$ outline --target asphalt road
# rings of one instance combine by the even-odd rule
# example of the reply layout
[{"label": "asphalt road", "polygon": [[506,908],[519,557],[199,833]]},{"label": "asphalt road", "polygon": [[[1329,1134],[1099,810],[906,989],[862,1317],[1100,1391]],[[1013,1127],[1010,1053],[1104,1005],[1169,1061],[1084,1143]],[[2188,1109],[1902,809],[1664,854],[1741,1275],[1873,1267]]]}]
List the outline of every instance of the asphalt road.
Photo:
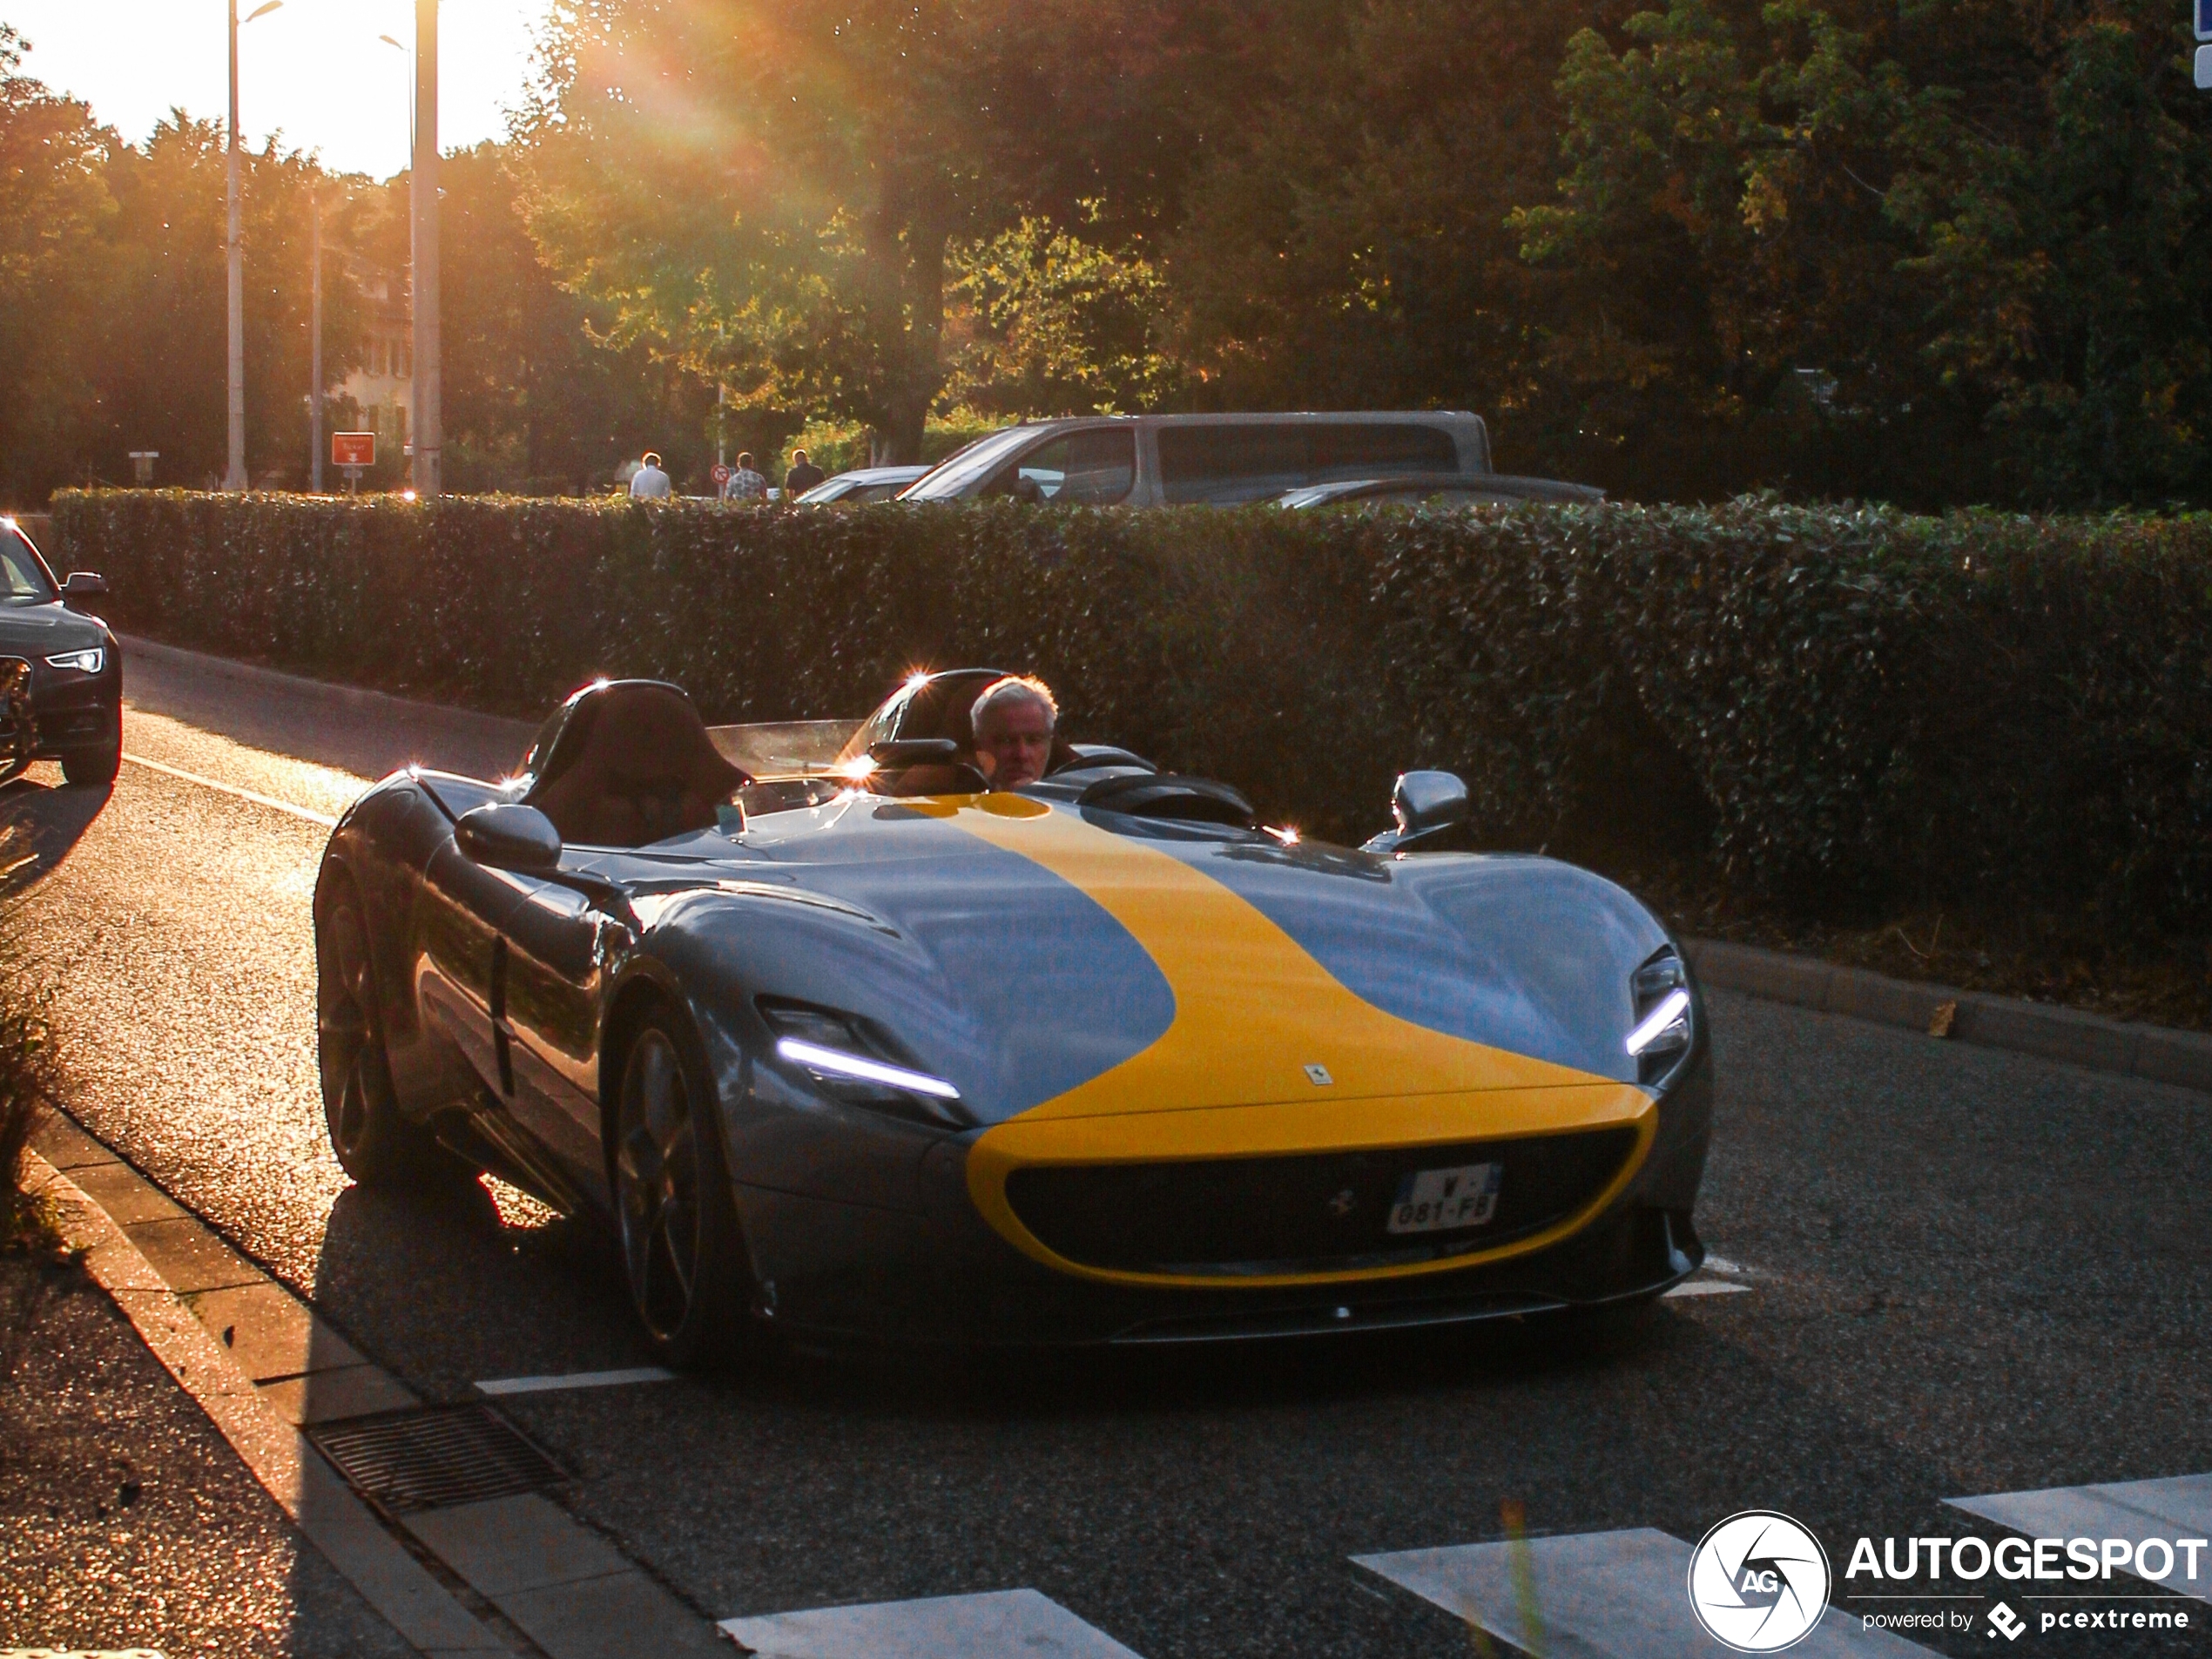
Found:
[{"label": "asphalt road", "polygon": [[[2212,1281],[2212,1098],[1723,994],[1711,998],[1719,1071],[1716,1140],[1698,1224],[1711,1250],[1743,1267],[1750,1292],[1670,1300],[1642,1347],[1604,1359],[1533,1348],[1516,1332],[1186,1359],[1008,1368],[801,1356],[766,1377],[514,1397],[504,1406],[580,1474],[573,1507],[711,1617],[1033,1586],[1148,1659],[1467,1652],[1464,1627],[1351,1564],[1350,1555],[1498,1539],[1508,1500],[1540,1534],[1654,1527],[1689,1541],[1744,1507],[1784,1510],[1826,1540],[1839,1575],[1853,1538],[1996,1532],[1942,1506],[1946,1496],[2212,1472],[2212,1365],[2205,1339]],[[605,1241],[503,1188],[429,1210],[350,1190],[325,1145],[312,1057],[313,954],[307,905],[323,828],[209,782],[329,815],[374,772],[409,758],[497,770],[520,754],[522,728],[300,686],[273,690],[170,657],[125,651],[132,757],[111,794],[61,788],[47,768],[0,793],[0,810],[39,826],[48,870],[29,909],[88,1126],[320,1307],[362,1348],[430,1399],[469,1399],[475,1379],[641,1365]],[[2207,1653],[2211,1608],[2190,1632],[2031,1635],[2023,1653]],[[1955,1654],[1989,1652],[1979,1630],[1916,1640]]]}]

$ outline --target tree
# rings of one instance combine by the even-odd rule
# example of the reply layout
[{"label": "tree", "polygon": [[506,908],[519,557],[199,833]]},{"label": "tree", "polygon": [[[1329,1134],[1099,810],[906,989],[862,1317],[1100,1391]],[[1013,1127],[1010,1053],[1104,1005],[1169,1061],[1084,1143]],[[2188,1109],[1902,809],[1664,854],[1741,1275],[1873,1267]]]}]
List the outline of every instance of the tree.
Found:
[{"label": "tree", "polygon": [[[560,287],[538,257],[520,210],[508,148],[488,143],[442,158],[439,179],[442,219],[442,356],[447,488],[459,492],[580,493],[613,482],[621,465],[650,447],[662,453],[672,474],[697,490],[706,489],[712,455],[706,425],[712,392],[677,364],[654,361],[643,344],[616,346],[603,341],[586,302]],[[384,185],[356,188],[341,233],[360,255],[389,270],[405,270],[409,248],[409,179],[404,172]]]},{"label": "tree", "polygon": [[1147,91],[1181,67],[1202,35],[1183,27],[1196,8],[1156,0],[1109,9],[1071,0],[861,0],[837,8],[791,8],[748,0],[571,0],[561,15],[550,84],[522,128],[531,232],[567,283],[609,310],[615,340],[650,343],[728,388],[738,403],[865,422],[875,433],[875,459],[912,460],[948,373],[942,348],[948,247],[1010,227],[1028,207],[1066,215],[1082,194],[1116,199],[1164,189],[1180,152]]},{"label": "tree", "polygon": [[[1590,30],[1571,41],[1559,79],[1568,172],[1555,199],[1518,216],[1529,255],[1564,278],[1546,361],[1602,419],[1638,482],[1660,492],[1718,491],[1765,482],[1934,502],[1998,497],[2053,506],[2204,493],[2212,381],[2208,380],[2206,118],[2180,78],[2174,19],[2144,7],[2068,3],[2027,20],[1969,4],[1824,10],[1797,0],[1730,11],[1709,0],[1672,0],[1626,20],[1622,49]],[[1821,415],[1804,418],[1808,384]]]},{"label": "tree", "polygon": [[38,81],[17,73],[27,44],[15,28],[0,22],[0,363],[6,366],[7,384],[0,391],[0,500],[37,504],[67,475],[84,442],[89,413],[78,392],[86,369],[86,333],[101,314],[100,236],[114,209],[104,172],[115,135],[94,123],[84,103],[55,96]]},{"label": "tree", "polygon": [[[141,147],[117,145],[105,174],[117,209],[105,223],[100,255],[105,289],[92,384],[98,405],[98,436],[84,459],[109,478],[128,478],[128,449],[158,449],[162,477],[191,484],[221,475],[226,454],[226,139],[221,125],[173,112]],[[256,482],[300,485],[307,476],[311,362],[311,200],[316,192],[341,201],[343,193],[314,159],[272,142],[240,154],[248,462]],[[324,286],[325,374],[334,382],[354,361],[360,300],[327,247]]]}]

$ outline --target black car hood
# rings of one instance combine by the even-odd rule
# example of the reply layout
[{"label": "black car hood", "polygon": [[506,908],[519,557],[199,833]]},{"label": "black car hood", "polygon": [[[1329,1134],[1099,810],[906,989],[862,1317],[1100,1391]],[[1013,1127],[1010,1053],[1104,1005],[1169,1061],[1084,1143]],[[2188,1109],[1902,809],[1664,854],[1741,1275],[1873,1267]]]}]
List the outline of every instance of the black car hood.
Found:
[{"label": "black car hood", "polygon": [[0,604],[0,655],[20,656],[38,663],[47,655],[100,646],[109,642],[109,631],[101,621],[72,610],[58,601],[26,605]]}]

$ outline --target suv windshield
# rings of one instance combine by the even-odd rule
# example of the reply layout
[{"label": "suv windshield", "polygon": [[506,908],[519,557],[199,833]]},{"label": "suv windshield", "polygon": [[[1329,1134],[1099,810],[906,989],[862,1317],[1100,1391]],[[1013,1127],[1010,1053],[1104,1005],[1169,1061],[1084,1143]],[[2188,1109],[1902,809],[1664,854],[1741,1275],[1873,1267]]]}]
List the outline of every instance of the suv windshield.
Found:
[{"label": "suv windshield", "polygon": [[1018,425],[979,440],[953,455],[909,489],[904,498],[912,500],[949,498],[987,474],[1012,448],[1035,435],[1036,428]]},{"label": "suv windshield", "polygon": [[58,597],[41,559],[21,533],[10,525],[0,529],[0,604],[33,604],[49,603]]}]

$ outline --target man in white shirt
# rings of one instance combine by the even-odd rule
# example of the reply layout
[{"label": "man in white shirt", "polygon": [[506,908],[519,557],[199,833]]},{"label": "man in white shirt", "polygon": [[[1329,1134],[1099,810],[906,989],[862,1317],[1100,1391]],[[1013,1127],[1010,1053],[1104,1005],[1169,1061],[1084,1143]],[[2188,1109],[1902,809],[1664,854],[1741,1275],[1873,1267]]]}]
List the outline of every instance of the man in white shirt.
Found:
[{"label": "man in white shirt", "polygon": [[661,469],[659,455],[648,451],[643,457],[641,466],[631,480],[630,493],[632,499],[665,500],[671,497],[672,490],[669,475]]}]

